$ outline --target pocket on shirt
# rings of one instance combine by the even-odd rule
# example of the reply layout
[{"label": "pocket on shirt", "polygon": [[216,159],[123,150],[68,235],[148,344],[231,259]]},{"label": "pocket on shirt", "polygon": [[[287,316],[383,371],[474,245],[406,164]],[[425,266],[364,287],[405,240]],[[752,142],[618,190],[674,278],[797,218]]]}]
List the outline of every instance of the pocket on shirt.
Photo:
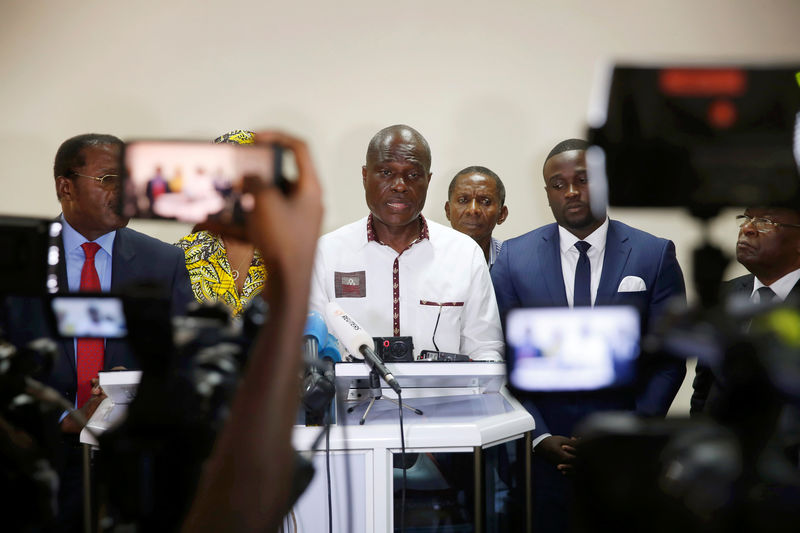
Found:
[{"label": "pocket on shirt", "polygon": [[415,345],[415,351],[418,353],[425,349],[435,350],[432,340],[435,332],[435,342],[441,352],[459,353],[461,334],[461,318],[464,306],[464,301],[438,299],[434,300],[420,299],[419,304],[419,315],[417,319],[423,333],[419,348]]}]

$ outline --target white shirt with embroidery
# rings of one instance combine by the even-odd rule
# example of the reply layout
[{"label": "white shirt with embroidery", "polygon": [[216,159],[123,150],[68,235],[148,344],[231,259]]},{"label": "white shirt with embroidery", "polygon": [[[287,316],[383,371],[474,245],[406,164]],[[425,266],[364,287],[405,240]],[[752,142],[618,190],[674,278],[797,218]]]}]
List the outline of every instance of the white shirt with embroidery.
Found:
[{"label": "white shirt with embroidery", "polygon": [[376,241],[367,241],[367,217],[320,237],[318,244],[311,286],[310,309],[323,313],[328,302],[335,301],[346,311],[373,337],[395,337],[393,270],[397,259],[399,336],[412,336],[415,359],[424,350],[435,350],[466,355],[475,360],[502,361],[503,339],[498,309],[488,268],[483,252],[473,239],[452,229],[428,220],[429,238],[420,240],[399,254],[393,249]]}]

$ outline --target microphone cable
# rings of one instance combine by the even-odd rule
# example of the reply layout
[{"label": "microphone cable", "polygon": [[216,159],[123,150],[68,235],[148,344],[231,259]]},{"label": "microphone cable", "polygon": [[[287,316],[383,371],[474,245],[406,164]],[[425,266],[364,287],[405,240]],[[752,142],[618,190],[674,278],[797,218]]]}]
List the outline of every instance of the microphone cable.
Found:
[{"label": "microphone cable", "polygon": [[[330,438],[331,416],[331,409],[333,404],[330,403],[323,416],[323,428],[312,444],[311,449],[312,458],[314,453],[318,449],[323,437],[325,440],[325,456],[326,478],[327,495],[328,517],[328,529],[329,533],[333,533],[333,518],[332,495],[331,469],[330,462]],[[318,364],[316,361],[312,364]]]},{"label": "microphone cable", "polygon": [[443,306],[440,303],[439,307],[439,310],[437,315],[437,319],[435,325],[432,335],[432,342],[436,351],[438,352],[440,351],[435,341],[435,336],[438,329],[438,327],[442,311]]},{"label": "microphone cable", "polygon": [[330,465],[330,405],[323,419],[325,426],[325,438],[326,442],[325,446],[326,466],[327,499],[328,507],[328,521],[329,533],[333,533],[332,502],[331,472]]},{"label": "microphone cable", "polygon": [[[343,415],[346,411],[344,404],[344,398],[339,394],[335,395],[337,419],[337,424],[341,429],[341,436],[344,447],[343,451],[343,455],[345,463],[345,478],[347,501],[346,500],[347,516],[347,527],[344,531],[353,531],[353,507],[351,499],[352,495],[351,460],[348,446],[347,427],[347,423]],[[368,530],[371,525],[366,524]]]},{"label": "microphone cable", "polygon": [[405,531],[404,524],[406,501],[407,469],[405,459],[405,445],[403,419],[403,410],[402,397],[400,393],[397,393],[400,424],[401,450],[402,480],[401,495],[400,524],[400,532],[403,533]]}]

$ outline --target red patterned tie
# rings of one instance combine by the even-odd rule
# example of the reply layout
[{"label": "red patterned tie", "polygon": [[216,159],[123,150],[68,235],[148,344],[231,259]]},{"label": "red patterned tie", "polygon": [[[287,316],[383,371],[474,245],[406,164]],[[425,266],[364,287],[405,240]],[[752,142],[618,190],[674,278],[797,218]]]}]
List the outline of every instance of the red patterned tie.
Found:
[{"label": "red patterned tie", "polygon": [[[77,338],[77,405],[79,409],[91,396],[91,379],[97,377],[99,371],[103,368],[104,358],[104,338]],[[100,247],[97,243],[88,242],[81,245],[85,254],[85,260],[81,273],[80,291],[101,292],[101,287],[94,261],[95,256]]]}]

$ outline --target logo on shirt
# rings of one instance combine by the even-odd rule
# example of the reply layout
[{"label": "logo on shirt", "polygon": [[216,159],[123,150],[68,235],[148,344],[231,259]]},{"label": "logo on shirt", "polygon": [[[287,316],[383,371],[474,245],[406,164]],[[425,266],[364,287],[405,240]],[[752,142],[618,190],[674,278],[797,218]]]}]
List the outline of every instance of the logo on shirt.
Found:
[{"label": "logo on shirt", "polygon": [[335,298],[362,298],[366,297],[366,276],[365,271],[360,271],[356,272],[334,272]]}]

